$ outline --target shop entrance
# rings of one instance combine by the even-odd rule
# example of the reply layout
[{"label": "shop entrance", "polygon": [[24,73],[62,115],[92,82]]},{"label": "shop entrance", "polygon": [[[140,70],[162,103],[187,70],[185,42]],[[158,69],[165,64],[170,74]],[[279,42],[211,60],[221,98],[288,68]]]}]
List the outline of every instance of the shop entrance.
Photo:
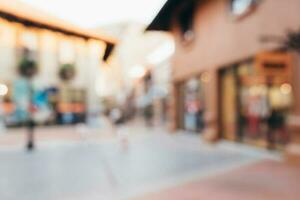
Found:
[{"label": "shop entrance", "polygon": [[204,95],[204,89],[203,84],[201,80],[201,78],[192,78],[180,84],[179,91],[179,113],[180,117],[179,118],[179,122],[180,128],[193,132],[201,133],[204,128],[205,128],[204,117],[205,108]]},{"label": "shop entrance", "polygon": [[221,77],[220,81],[221,95],[220,101],[221,109],[221,128],[223,137],[227,139],[240,141],[262,147],[279,148],[283,147],[288,142],[289,138],[285,123],[287,114],[292,103],[292,89],[287,77],[283,74],[275,74],[271,76],[258,73],[254,65],[255,61],[251,60],[241,64],[221,70]]}]

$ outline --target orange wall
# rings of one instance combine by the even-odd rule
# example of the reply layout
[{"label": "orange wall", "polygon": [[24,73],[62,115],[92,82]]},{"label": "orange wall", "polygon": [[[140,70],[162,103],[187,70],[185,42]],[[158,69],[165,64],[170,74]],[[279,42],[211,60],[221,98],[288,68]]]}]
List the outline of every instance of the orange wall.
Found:
[{"label": "orange wall", "polygon": [[[172,62],[172,76],[175,83],[197,75],[204,71],[208,71],[210,75],[210,82],[205,86],[207,106],[206,115],[208,124],[208,128],[218,130],[218,121],[219,111],[218,96],[219,92],[218,83],[218,69],[254,56],[258,53],[269,50],[274,50],[280,46],[275,43],[262,43],[260,40],[262,36],[285,36],[288,30],[298,30],[300,27],[300,0],[262,0],[257,9],[244,18],[238,19],[234,19],[229,10],[229,0],[211,0],[199,7],[196,14],[194,25],[196,37],[193,43],[186,45],[182,45],[178,29],[174,26],[173,31],[176,43],[176,50]],[[173,121],[172,128],[178,128],[178,122],[179,110],[175,108],[178,103],[178,95],[175,88],[173,92],[173,110],[172,115]],[[300,94],[296,92],[297,102]],[[294,90],[300,91],[299,89],[294,87]],[[295,107],[300,109],[300,105]],[[296,78],[293,80],[300,80]]]},{"label": "orange wall", "polygon": [[181,80],[198,72],[208,69],[216,68],[242,60],[252,56],[259,52],[276,48],[279,45],[272,43],[264,43],[260,42],[260,38],[265,35],[276,35],[280,36],[285,34],[288,30],[298,30],[300,27],[300,0],[263,0],[256,10],[248,16],[242,19],[235,19],[230,15],[229,8],[229,0],[214,0],[198,8],[195,21],[195,28],[196,40],[191,44],[187,46],[183,46],[179,41],[179,36],[178,31],[174,28],[176,43],[176,51],[173,60],[173,76],[174,80]]}]

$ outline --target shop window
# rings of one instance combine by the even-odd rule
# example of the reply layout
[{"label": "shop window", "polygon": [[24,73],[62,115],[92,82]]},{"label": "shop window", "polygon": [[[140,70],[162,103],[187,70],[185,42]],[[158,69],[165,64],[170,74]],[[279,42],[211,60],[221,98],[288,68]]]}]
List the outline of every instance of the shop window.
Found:
[{"label": "shop window", "polygon": [[70,41],[64,40],[65,41],[61,41],[59,47],[59,62],[61,65],[66,64],[70,64],[75,62],[75,48],[74,44]]},{"label": "shop window", "polygon": [[256,6],[260,1],[261,0],[230,0],[230,10],[232,15],[239,18],[247,15],[252,11],[253,11]]},{"label": "shop window", "polygon": [[184,84],[183,99],[183,108],[182,112],[184,113],[183,119],[183,125],[184,129],[194,132],[198,132],[200,133],[204,130],[205,126],[205,121],[204,117],[205,111],[205,101],[204,86],[201,77],[196,77],[189,80]]},{"label": "shop window", "polygon": [[262,70],[257,70],[257,66],[270,61],[278,61],[268,67],[281,69],[282,61],[287,56],[272,53],[270,57],[269,53],[263,57],[259,56],[258,63],[257,58],[248,60],[228,68],[221,72],[220,86],[221,92],[220,104],[221,106],[221,128],[223,137],[232,140],[237,140],[263,147],[276,148],[281,149],[284,145],[288,143],[289,139],[288,131],[286,129],[286,125],[287,115],[291,108],[293,101],[293,90],[292,86],[289,82],[288,74],[281,71],[278,73],[266,73]]},{"label": "shop window", "polygon": [[38,39],[36,34],[32,31],[24,31],[20,36],[20,47],[18,50],[18,54],[19,60],[21,60],[25,58],[31,60],[36,61],[38,58]]}]

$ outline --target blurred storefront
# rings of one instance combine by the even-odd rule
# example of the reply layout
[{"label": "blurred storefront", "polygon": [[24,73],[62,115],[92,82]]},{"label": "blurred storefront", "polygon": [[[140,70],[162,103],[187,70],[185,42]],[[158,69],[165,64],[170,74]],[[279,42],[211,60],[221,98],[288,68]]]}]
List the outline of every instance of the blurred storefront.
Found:
[{"label": "blurred storefront", "polygon": [[273,52],[269,53],[262,53],[251,59],[240,63],[220,70],[220,128],[222,136],[227,139],[232,140],[243,141],[260,146],[274,145],[280,147],[289,142],[289,138],[286,124],[288,113],[291,109],[293,99],[291,81],[291,74],[293,63],[291,55],[286,52]]},{"label": "blurred storefront", "polygon": [[[121,23],[111,24],[100,27],[100,32],[105,31],[119,39],[118,44],[114,50],[113,56],[109,59],[107,68],[114,69],[115,73],[110,76],[105,88],[111,92],[111,97],[118,100],[118,96],[122,96],[123,101],[118,101],[116,107],[120,108],[128,120],[129,119],[139,119],[144,117],[144,111],[147,106],[148,113],[151,118],[151,122],[156,125],[166,125],[168,118],[167,112],[168,108],[168,103],[170,94],[169,90],[170,82],[170,65],[169,60],[174,48],[174,43],[171,36],[165,33],[145,33],[144,30],[146,25],[136,22],[125,22]],[[117,87],[113,88],[113,84],[117,84]]]},{"label": "blurred storefront", "polygon": [[[98,97],[95,93],[96,79],[98,75],[100,66],[102,65],[102,59],[109,47],[115,44],[116,40],[106,35],[102,35],[88,30],[82,29],[62,20],[55,18],[16,0],[2,0],[0,4],[0,82],[8,86],[9,93],[4,97],[3,105],[5,113],[5,121],[8,126],[16,126],[24,124],[29,113],[29,107],[34,106],[32,110],[36,123],[41,124],[65,124],[83,122],[91,109],[98,105],[99,101]],[[29,78],[25,76],[22,70],[31,66],[35,66],[34,75]]]},{"label": "blurred storefront", "polygon": [[[281,43],[265,43],[262,38],[276,36],[285,38],[287,30],[298,30],[300,27],[298,7],[300,7],[300,2],[296,0],[280,1],[265,0],[257,1],[231,0],[199,1],[189,0],[185,1],[169,0],[164,6],[150,25],[147,30],[168,31],[172,33],[176,42],[176,49],[172,61],[172,67],[173,97],[171,103],[171,114],[173,123],[170,129],[189,129],[202,132],[205,138],[212,140],[222,137],[231,140],[240,141],[260,146],[280,148],[290,141],[294,141],[294,135],[290,131],[289,120],[290,116],[300,116],[297,100],[300,91],[299,86],[295,81],[299,79],[299,74],[295,73],[299,62],[299,56],[292,52]],[[281,20],[274,23],[274,19]]]},{"label": "blurred storefront", "polygon": [[156,124],[164,126],[168,124],[169,120],[168,112],[169,106],[168,108],[168,103],[170,99],[170,90],[171,78],[169,58],[168,58],[163,62],[155,65],[151,68],[153,79],[153,94],[154,112]]}]

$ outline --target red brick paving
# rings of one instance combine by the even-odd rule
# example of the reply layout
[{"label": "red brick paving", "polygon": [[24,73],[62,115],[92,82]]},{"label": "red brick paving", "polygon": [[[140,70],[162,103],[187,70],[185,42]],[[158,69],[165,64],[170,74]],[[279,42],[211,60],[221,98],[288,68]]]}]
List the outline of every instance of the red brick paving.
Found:
[{"label": "red brick paving", "polygon": [[203,200],[201,199],[210,200],[283,200],[300,200],[300,167],[273,161],[262,161],[262,162],[245,167],[217,176],[193,182],[152,194],[147,195],[143,197],[134,200]]}]

